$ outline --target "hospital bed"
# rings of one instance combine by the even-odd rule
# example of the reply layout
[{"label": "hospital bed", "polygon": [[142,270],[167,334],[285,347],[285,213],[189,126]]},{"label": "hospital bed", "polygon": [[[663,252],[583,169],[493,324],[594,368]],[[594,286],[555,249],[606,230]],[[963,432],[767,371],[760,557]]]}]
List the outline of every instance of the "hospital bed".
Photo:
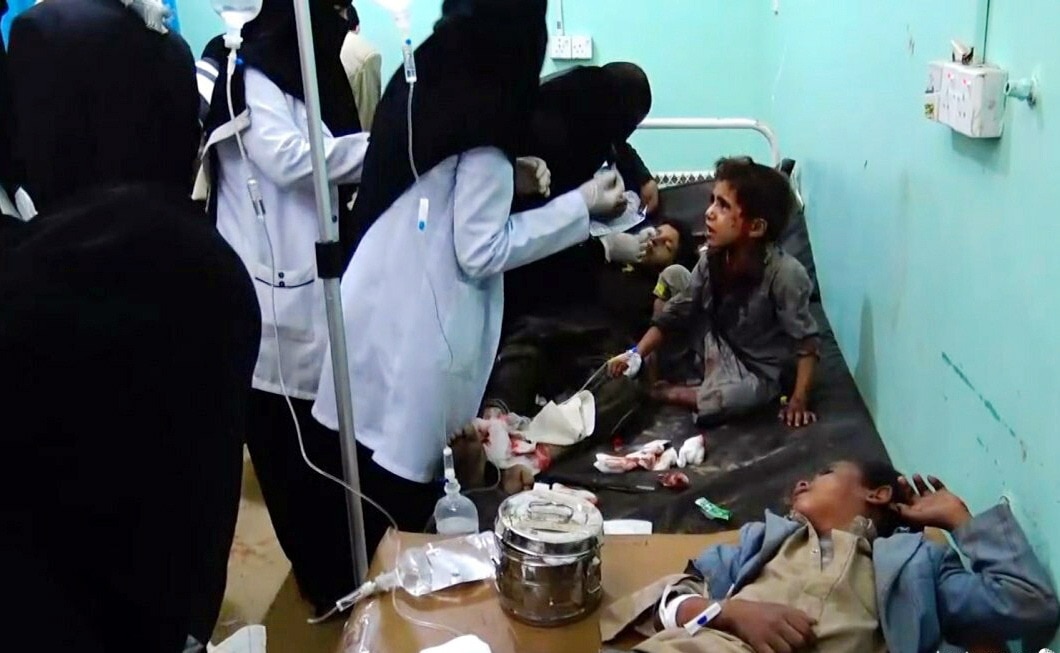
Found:
[{"label": "hospital bed", "polygon": [[[593,467],[596,452],[611,452],[611,443],[599,443],[585,447],[554,463],[550,475],[594,488],[606,485],[624,488],[597,491],[605,519],[640,519],[652,521],[656,533],[708,533],[733,528],[747,521],[760,519],[765,508],[785,512],[784,499],[795,482],[839,458],[889,459],[842,356],[816,292],[811,308],[822,331],[821,359],[816,376],[812,407],[818,412],[818,423],[795,431],[778,422],[776,407],[707,431],[708,456],[703,466],[684,470],[692,483],[687,490],[676,492],[658,487],[655,472],[640,471],[619,475],[601,475]],[[711,197],[712,173],[706,170],[659,172],[661,215],[690,224],[694,232],[703,232],[703,215]],[[642,443],[657,439],[672,440],[675,446],[703,431],[696,428],[687,412],[666,407],[647,414],[620,434],[628,444]],[[757,131],[768,141],[774,163],[790,175],[795,163],[781,158],[776,134],[765,124],[751,119],[648,119],[642,129],[741,129]],[[804,264],[816,284],[816,271],[804,210],[799,210],[781,238],[782,247]],[[733,520],[728,523],[707,520],[693,504],[701,496],[733,510]],[[484,529],[490,527],[502,497],[500,491],[475,495]],[[653,492],[638,491],[638,486],[656,486]]]}]

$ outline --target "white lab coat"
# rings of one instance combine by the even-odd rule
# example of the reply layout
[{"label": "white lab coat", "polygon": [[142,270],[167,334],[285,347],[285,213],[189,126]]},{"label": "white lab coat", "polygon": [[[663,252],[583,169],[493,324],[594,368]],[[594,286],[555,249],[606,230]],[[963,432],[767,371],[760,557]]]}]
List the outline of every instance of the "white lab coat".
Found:
[{"label": "white lab coat", "polygon": [[[570,247],[589,238],[589,212],[578,190],[562,195],[540,209],[510,215],[514,187],[512,166],[498,148],[479,148],[448,158],[425,174],[382,215],[366,234],[341,281],[354,409],[355,438],[374,452],[373,461],[392,473],[415,482],[429,482],[440,469],[441,452],[448,436],[476,416],[498,348],[503,310],[503,273]],[[332,430],[339,428],[330,360],[327,355],[313,415]],[[425,232],[416,227],[422,197],[429,201],[429,215]]]},{"label": "white lab coat", "polygon": [[[289,395],[296,398],[314,400],[328,337],[322,283],[316,276],[315,249],[318,233],[306,110],[302,101],[285,94],[261,72],[247,68],[245,78],[249,126],[241,132],[254,177],[258,180],[266,210],[265,225],[255,217],[246,185],[248,174],[233,137],[215,144],[219,156],[217,222],[218,230],[240,256],[254,281],[262,314],[262,340],[252,385],[256,389],[281,394],[275,339],[279,333],[284,378]],[[325,128],[325,146],[332,191],[332,208],[338,211],[338,194],[334,185],[359,182],[368,141],[366,132],[334,138]],[[267,224],[277,271],[273,278],[265,229]],[[276,320],[272,308],[272,285],[275,293]]]}]

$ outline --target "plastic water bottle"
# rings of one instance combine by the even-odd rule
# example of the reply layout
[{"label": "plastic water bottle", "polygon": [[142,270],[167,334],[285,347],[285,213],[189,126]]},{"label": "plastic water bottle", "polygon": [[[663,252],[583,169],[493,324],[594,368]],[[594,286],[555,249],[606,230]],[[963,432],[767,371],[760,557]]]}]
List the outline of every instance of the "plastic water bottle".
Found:
[{"label": "plastic water bottle", "polygon": [[445,467],[445,494],[436,504],[434,515],[437,533],[452,536],[473,534],[478,532],[479,520],[477,508],[472,501],[460,493],[460,485],[456,479],[451,450],[448,446],[443,451]]}]

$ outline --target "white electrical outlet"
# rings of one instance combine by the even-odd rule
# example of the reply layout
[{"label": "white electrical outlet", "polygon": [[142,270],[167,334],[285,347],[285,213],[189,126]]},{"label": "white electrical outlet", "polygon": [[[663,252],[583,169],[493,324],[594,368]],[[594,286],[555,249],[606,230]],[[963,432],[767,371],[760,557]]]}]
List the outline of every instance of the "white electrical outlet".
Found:
[{"label": "white electrical outlet", "polygon": [[591,36],[572,36],[571,58],[575,60],[591,60],[593,57],[593,44]]},{"label": "white electrical outlet", "polygon": [[989,65],[967,65],[950,62],[936,62],[929,65],[929,82],[924,104],[926,117],[947,125],[957,132],[973,138],[996,138],[1002,135],[1005,100],[1005,88],[1008,76],[1004,70]]},{"label": "white electrical outlet", "polygon": [[549,45],[549,55],[552,60],[569,60],[573,58],[572,49],[572,37],[561,34],[556,34],[551,37]]}]

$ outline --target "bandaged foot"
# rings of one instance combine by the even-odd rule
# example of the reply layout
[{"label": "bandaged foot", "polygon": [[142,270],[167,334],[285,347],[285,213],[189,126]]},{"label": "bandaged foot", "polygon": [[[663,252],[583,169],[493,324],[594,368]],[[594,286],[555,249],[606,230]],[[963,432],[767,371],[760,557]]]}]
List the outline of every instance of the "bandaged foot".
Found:
[{"label": "bandaged foot", "polygon": [[506,495],[510,495],[531,489],[534,485],[535,474],[533,470],[523,465],[516,465],[501,472],[501,488]]}]

